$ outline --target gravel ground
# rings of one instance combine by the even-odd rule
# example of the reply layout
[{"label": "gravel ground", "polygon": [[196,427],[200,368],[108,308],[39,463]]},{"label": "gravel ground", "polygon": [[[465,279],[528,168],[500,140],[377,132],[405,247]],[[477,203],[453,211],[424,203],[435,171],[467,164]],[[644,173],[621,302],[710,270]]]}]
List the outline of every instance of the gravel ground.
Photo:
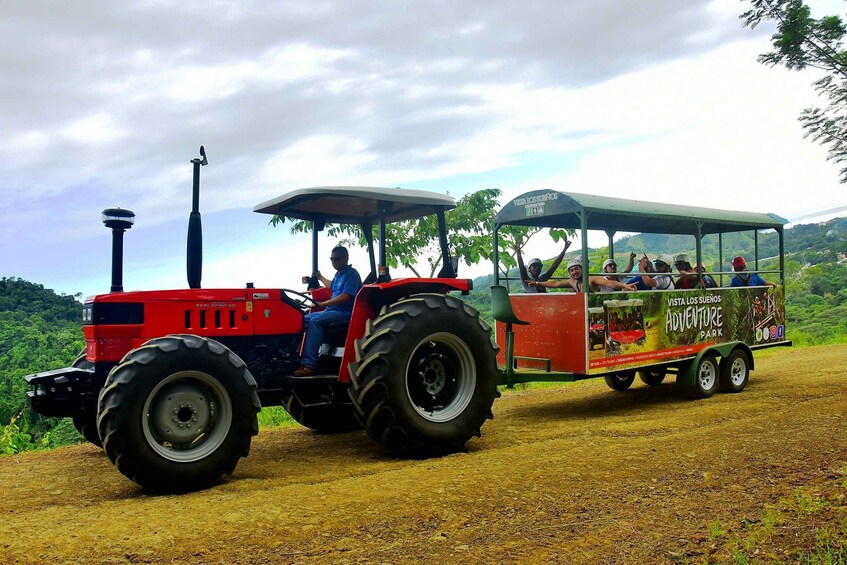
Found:
[{"label": "gravel ground", "polygon": [[389,457],[362,432],[323,437],[300,428],[263,430],[254,440],[251,453],[221,485],[201,492],[176,496],[149,496],[117,472],[100,450],[88,445],[0,458],[0,563],[323,563],[490,562],[619,563],[736,562],[741,554],[761,562],[797,561],[797,551],[814,549],[816,527],[844,531],[847,453],[847,346],[760,351],[748,388],[742,394],[718,394],[707,400],[689,401],[673,383],[650,388],[638,382],[627,392],[612,392],[600,378],[574,385],[508,392],[494,404],[495,419],[485,424],[482,438],[469,442],[466,452],[436,459],[406,460]]}]

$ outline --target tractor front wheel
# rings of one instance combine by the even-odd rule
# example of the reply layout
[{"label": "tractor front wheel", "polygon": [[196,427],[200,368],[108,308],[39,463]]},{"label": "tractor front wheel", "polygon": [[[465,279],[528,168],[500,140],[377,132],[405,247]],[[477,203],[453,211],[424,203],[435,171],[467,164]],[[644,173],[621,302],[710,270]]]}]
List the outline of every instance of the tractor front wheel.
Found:
[{"label": "tractor front wheel", "polygon": [[369,435],[395,453],[417,457],[459,451],[472,436],[479,437],[482,423],[493,416],[491,409],[494,401],[499,395],[496,385],[497,374],[496,349],[490,338],[491,329],[479,316],[477,311],[455,297],[437,294],[419,294],[384,307],[376,319],[368,323],[364,336],[356,342],[356,361],[351,364],[352,387],[350,395],[358,416]]},{"label": "tractor front wheel", "polygon": [[[77,431],[89,442],[98,447],[102,447],[102,443],[100,439],[97,427],[97,408],[96,403],[85,403],[72,417],[73,424]],[[72,367],[90,370],[94,370],[94,364],[86,359],[86,352],[84,349],[72,364]]]},{"label": "tractor front wheel", "polygon": [[232,473],[239,459],[248,454],[252,437],[258,432],[257,414],[260,408],[256,383],[241,359],[220,343],[194,335],[174,335],[152,340],[127,354],[111,372],[100,394],[98,409],[98,428],[106,454],[122,473],[143,487],[170,492],[190,491],[212,485],[224,474]]}]

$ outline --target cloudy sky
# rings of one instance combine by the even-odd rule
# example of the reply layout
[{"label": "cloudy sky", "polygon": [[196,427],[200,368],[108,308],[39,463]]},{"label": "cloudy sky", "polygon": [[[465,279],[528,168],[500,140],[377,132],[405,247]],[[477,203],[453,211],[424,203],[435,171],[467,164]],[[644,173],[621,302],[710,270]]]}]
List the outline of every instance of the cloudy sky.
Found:
[{"label": "cloudy sky", "polygon": [[[336,184],[408,187],[447,192],[456,197],[481,188],[498,187],[508,196],[541,188],[774,213],[792,219],[847,205],[847,189],[838,183],[838,167],[826,161],[826,151],[805,139],[797,117],[804,107],[819,103],[810,85],[816,75],[760,66],[755,57],[768,49],[772,28],[742,29],[738,16],[747,6],[739,0],[561,0],[468,2],[315,0],[276,2],[50,2],[6,0],[0,9],[0,126],[0,276],[21,277],[68,294],[109,291],[110,235],[99,221],[102,209],[119,205],[137,213],[136,226],[126,234],[125,285],[126,289],[185,288],[185,226],[191,202],[191,161],[203,143],[211,163],[201,171],[205,252],[203,286],[298,286],[310,260],[306,240],[267,225],[268,217],[250,212],[255,204],[299,187]],[[815,16],[846,11],[842,0],[810,1]],[[492,271],[487,264],[464,275]]]}]

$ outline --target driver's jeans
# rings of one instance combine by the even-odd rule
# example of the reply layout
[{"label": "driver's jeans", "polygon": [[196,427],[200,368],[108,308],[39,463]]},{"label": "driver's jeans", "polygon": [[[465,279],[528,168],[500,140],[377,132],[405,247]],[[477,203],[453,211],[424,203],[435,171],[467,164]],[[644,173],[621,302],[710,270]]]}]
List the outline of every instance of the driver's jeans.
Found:
[{"label": "driver's jeans", "polygon": [[336,322],[349,322],[351,315],[351,311],[343,310],[329,309],[318,312],[307,314],[304,319],[304,324],[307,331],[303,350],[302,365],[306,366],[316,370],[319,350],[323,340],[324,331],[329,324]]}]

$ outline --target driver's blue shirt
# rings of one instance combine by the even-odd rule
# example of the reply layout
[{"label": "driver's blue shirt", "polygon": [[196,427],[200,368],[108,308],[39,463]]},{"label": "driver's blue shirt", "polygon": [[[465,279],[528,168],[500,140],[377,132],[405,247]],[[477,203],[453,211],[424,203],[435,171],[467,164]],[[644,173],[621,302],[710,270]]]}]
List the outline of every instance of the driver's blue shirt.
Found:
[{"label": "driver's blue shirt", "polygon": [[[354,298],[358,292],[362,285],[361,279],[359,274],[351,265],[347,265],[344,269],[338,271],[332,280],[331,285],[332,299],[342,294],[346,294]],[[341,304],[328,306],[326,307],[325,311],[335,311],[351,313],[355,301],[351,299]]]}]

